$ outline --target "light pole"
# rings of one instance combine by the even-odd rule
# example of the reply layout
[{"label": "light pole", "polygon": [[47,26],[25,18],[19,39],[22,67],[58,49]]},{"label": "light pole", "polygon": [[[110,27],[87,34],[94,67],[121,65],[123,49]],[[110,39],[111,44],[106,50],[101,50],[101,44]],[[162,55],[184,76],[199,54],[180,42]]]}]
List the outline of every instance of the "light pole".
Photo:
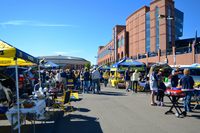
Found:
[{"label": "light pole", "polygon": [[[163,15],[160,14],[158,17],[159,19],[163,19],[170,20],[170,21],[175,19],[173,18],[175,17]],[[173,53],[173,61],[175,67],[176,64],[176,57],[175,44],[172,46],[173,51],[172,49]],[[166,45],[166,57],[165,61],[168,65],[168,60],[167,55],[168,49]],[[168,25],[167,22],[166,25]],[[172,31],[171,29],[170,31]],[[167,29],[167,28],[166,27],[166,29]],[[172,41],[172,40],[171,39],[171,41]],[[168,43],[167,42],[167,44],[168,44]]]}]

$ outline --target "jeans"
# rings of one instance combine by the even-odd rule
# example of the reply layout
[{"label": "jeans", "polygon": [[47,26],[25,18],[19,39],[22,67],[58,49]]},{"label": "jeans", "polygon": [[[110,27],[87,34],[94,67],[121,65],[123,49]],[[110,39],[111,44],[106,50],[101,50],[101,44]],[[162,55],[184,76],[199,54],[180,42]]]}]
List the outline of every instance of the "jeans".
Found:
[{"label": "jeans", "polygon": [[95,93],[95,87],[96,89],[98,94],[100,91],[100,79],[93,79],[92,82],[92,92]]},{"label": "jeans", "polygon": [[191,100],[192,92],[189,91],[184,93],[187,95],[184,97],[184,108],[186,112],[190,112],[191,111],[190,104]]},{"label": "jeans", "polygon": [[84,84],[83,93],[85,93],[85,90],[88,94],[89,86],[89,81],[84,81]]},{"label": "jeans", "polygon": [[133,92],[134,90],[135,92],[136,94],[137,92],[138,81],[132,81]]},{"label": "jeans", "polygon": [[104,79],[104,86],[107,87],[108,81],[108,79]]}]

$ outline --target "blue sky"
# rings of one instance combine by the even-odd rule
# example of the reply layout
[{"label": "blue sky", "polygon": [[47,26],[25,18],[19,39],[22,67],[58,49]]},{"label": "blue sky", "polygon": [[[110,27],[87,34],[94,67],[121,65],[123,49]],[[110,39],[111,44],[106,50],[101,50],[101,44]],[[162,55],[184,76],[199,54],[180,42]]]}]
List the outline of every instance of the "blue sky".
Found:
[{"label": "blue sky", "polygon": [[[91,61],[92,65],[96,63],[97,50],[99,45],[106,45],[112,38],[112,29],[115,25],[120,24],[125,25],[127,17],[135,11],[145,5],[149,5],[152,0],[1,0],[0,17],[0,39],[1,39],[26,52],[34,56],[57,55],[63,55],[81,57]],[[197,29],[200,33],[200,17],[198,13],[200,2],[199,0],[175,0],[175,7],[184,12],[184,34],[182,38],[194,37]]]}]

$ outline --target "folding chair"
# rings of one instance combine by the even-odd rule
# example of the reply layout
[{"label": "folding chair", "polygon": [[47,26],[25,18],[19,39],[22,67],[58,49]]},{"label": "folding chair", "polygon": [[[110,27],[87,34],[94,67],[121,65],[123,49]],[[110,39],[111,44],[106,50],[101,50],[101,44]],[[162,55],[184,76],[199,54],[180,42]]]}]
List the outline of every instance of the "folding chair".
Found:
[{"label": "folding chair", "polygon": [[67,89],[74,89],[74,80],[72,79],[68,79],[67,82]]},{"label": "folding chair", "polygon": [[66,107],[65,104],[68,104],[68,107],[70,107],[70,111],[73,111],[73,107],[71,105],[70,101],[71,91],[65,91],[63,96],[61,98],[53,99],[55,100],[55,104],[54,102],[53,107],[57,107],[63,109],[61,110],[66,111],[65,108]]}]

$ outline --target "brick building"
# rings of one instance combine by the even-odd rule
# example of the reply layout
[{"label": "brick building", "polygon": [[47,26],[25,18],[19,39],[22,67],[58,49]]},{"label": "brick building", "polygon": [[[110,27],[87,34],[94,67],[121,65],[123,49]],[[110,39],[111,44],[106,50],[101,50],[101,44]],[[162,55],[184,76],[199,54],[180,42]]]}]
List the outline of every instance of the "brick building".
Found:
[{"label": "brick building", "polygon": [[113,29],[113,35],[112,39],[107,45],[103,46],[99,46],[98,51],[98,65],[102,65],[105,64],[109,65],[115,62],[120,60],[121,59],[126,56],[128,56],[128,44],[127,40],[128,40],[126,29],[126,26],[120,25],[116,25]]},{"label": "brick building", "polygon": [[[195,45],[192,45],[194,41],[189,44],[182,43],[185,45],[190,45],[191,47],[191,51],[187,53],[183,51],[182,53],[177,55],[178,50],[185,46],[181,45],[179,39],[183,34],[183,20],[184,14],[180,11],[174,7],[174,0],[155,0],[150,3],[150,6],[144,6],[133,13],[127,17],[125,26],[116,25],[113,29],[113,37],[111,41],[107,45],[99,47],[98,52],[98,65],[106,64],[110,64],[119,60],[126,56],[134,59],[148,63],[149,62],[167,62],[171,65],[186,65],[194,63],[200,63],[198,52],[195,52]],[[180,61],[181,58],[184,58],[185,60]]]}]

